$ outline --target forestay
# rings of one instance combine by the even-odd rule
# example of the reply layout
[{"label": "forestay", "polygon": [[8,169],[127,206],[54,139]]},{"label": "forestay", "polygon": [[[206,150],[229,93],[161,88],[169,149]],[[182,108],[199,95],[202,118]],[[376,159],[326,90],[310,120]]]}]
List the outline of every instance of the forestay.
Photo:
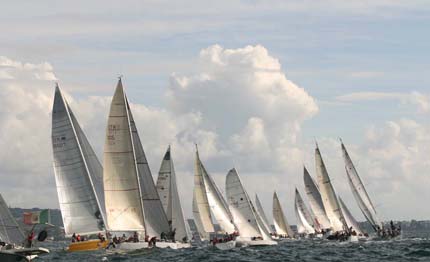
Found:
[{"label": "forestay", "polygon": [[382,224],[378,217],[374,206],[369,197],[367,192],[349,155],[343,143],[341,141],[341,145],[345,163],[345,167],[348,179],[348,181],[354,196],[359,207],[365,217],[372,226],[376,232],[378,228],[382,228]]},{"label": "forestay", "polygon": [[318,186],[316,184],[305,167],[304,168],[304,181],[305,189],[307,196],[309,200],[310,207],[315,217],[315,224],[317,228],[324,229],[330,229],[331,225],[326,213]]},{"label": "forestay", "polygon": [[296,216],[298,223],[298,232],[301,233],[311,234],[315,233],[315,230],[313,224],[313,220],[310,213],[305,204],[297,188],[296,187],[295,194],[295,210]]},{"label": "forestay", "polygon": [[205,182],[203,176],[204,168],[201,162],[199,156],[198,151],[196,148],[195,164],[194,181],[193,204],[193,214],[196,224],[197,228],[202,239],[208,239],[210,234],[214,232],[214,227],[212,221],[209,204],[206,192]]},{"label": "forestay", "polygon": [[260,231],[258,224],[257,219],[252,207],[248,196],[242,184],[237,172],[233,167],[228,173],[226,179],[226,190],[228,205],[233,217],[234,223],[238,230],[241,237],[246,238],[259,237],[263,237],[263,235]]},{"label": "forestay", "polygon": [[346,229],[346,223],[339,205],[336,194],[332,185],[318,146],[317,146],[315,150],[316,171],[318,179],[319,188],[321,191],[321,195],[324,207],[327,215],[330,221],[332,229],[335,231],[341,231]]},{"label": "forestay", "polygon": [[273,197],[273,214],[274,224],[276,231],[277,235],[285,235],[289,237],[293,237],[295,235],[294,234],[285,216],[280,203],[276,192],[274,192]]},{"label": "forestay", "polygon": [[363,232],[360,227],[358,223],[349,210],[341,198],[339,196],[339,202],[346,221],[346,223],[348,226],[348,228],[352,228],[358,235],[363,235]]},{"label": "forestay", "polygon": [[179,197],[173,161],[171,154],[171,150],[169,146],[163,158],[160,168],[157,181],[157,190],[168,220],[171,225],[172,230],[176,230],[175,238],[181,240],[185,238],[190,240],[190,234],[188,231],[184,217],[182,208]]},{"label": "forestay", "polygon": [[102,178],[102,167],[80,126],[57,85],[55,91],[52,115],[52,129],[53,163],[58,196],[64,227],[66,236],[70,236],[74,233],[85,235],[97,233],[103,231],[104,227],[104,202]]},{"label": "forestay", "polygon": [[23,243],[25,238],[24,234],[22,230],[18,224],[16,220],[12,215],[9,209],[7,204],[0,193],[0,240],[9,244],[14,244],[19,245]]}]

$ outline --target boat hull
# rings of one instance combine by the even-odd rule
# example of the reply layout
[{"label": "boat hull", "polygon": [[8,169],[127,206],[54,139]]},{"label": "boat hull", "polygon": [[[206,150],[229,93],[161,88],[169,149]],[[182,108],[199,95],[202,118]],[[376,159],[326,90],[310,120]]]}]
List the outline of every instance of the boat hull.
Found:
[{"label": "boat hull", "polygon": [[[149,247],[149,243],[147,242],[124,242],[119,244],[115,247],[118,249],[125,250],[134,250],[146,248],[151,248],[153,247]],[[155,247],[160,248],[167,248],[176,249],[191,248],[191,244],[190,243],[172,242],[156,242],[156,243]]]},{"label": "boat hull", "polygon": [[237,246],[243,247],[244,246],[268,246],[275,245],[279,244],[275,241],[273,240],[252,240],[249,238],[244,238],[238,237],[236,240]]},{"label": "boat hull", "polygon": [[68,252],[72,252],[89,251],[93,251],[97,250],[104,249],[108,246],[109,242],[110,241],[101,241],[98,239],[94,239],[96,240],[90,240],[79,242],[75,242],[71,243],[67,249]]},{"label": "boat hull", "polygon": [[34,247],[30,248],[19,248],[4,250],[0,251],[0,261],[4,262],[15,261],[30,261],[35,258],[39,255],[41,254],[45,254],[49,253],[49,250],[45,248],[37,247]]},{"label": "boat hull", "polygon": [[230,250],[236,247],[236,241],[232,240],[234,241],[230,241],[221,243],[217,243],[214,245],[217,249],[222,250]]}]

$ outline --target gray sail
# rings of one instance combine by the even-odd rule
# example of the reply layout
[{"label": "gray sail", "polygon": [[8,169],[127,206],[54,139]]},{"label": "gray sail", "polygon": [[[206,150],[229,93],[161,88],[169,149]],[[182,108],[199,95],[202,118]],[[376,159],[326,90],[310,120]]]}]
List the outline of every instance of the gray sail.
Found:
[{"label": "gray sail", "polygon": [[22,230],[18,224],[16,220],[12,215],[6,203],[1,194],[0,195],[0,240],[9,244],[14,244],[19,245],[23,243],[25,238],[24,234]]},{"label": "gray sail", "polygon": [[377,215],[376,210],[365,188],[363,183],[360,178],[356,169],[343,143],[341,141],[341,145],[345,163],[345,167],[349,184],[358,205],[363,214],[370,224],[371,224],[376,232],[378,228],[382,228],[382,224],[379,219]]},{"label": "gray sail", "polygon": [[158,176],[156,185],[158,193],[169,222],[171,226],[172,230],[176,230],[175,238],[179,240],[186,239],[190,239],[190,234],[186,225],[180,200],[177,186],[176,177],[170,146],[169,146],[163,158],[160,168]]},{"label": "gray sail", "polygon": [[62,95],[58,85],[56,86],[52,115],[52,140],[54,163],[53,162],[58,196],[66,235],[69,236],[74,233],[85,234],[92,234],[103,231],[104,227],[104,216],[105,218],[102,178],[102,167],[70,108]]},{"label": "gray sail", "polygon": [[304,174],[303,178],[304,178],[305,191],[307,196],[309,200],[310,207],[315,217],[314,224],[317,229],[328,229],[331,227],[330,222],[325,211],[320,192],[318,187],[310,175],[305,166],[304,169]]},{"label": "gray sail", "polygon": [[132,134],[136,162],[139,178],[140,187],[144,210],[145,220],[145,228],[149,236],[159,236],[162,232],[166,233],[170,231],[169,223],[158,194],[144,151],[129,105],[127,98],[124,96],[129,114],[131,134]]}]

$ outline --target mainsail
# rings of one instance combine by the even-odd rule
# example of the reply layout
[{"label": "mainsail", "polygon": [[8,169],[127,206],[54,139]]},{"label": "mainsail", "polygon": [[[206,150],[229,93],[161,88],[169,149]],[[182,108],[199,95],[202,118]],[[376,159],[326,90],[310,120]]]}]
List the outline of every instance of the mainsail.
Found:
[{"label": "mainsail", "polygon": [[265,226],[266,231],[270,233],[274,233],[272,228],[270,227],[269,220],[268,220],[261,203],[256,193],[255,198],[255,203],[257,214],[261,217],[263,224],[264,228]]},{"label": "mainsail", "polygon": [[343,215],[338,202],[336,194],[332,185],[318,146],[317,146],[315,150],[316,171],[318,179],[319,188],[321,191],[321,195],[324,207],[331,224],[332,229],[335,231],[340,231],[345,230],[347,226]]},{"label": "mainsail", "polygon": [[12,215],[6,203],[1,194],[0,195],[0,240],[9,244],[15,244],[19,245],[22,244],[25,238],[24,234],[22,230],[18,224],[16,220]]},{"label": "mainsail", "polygon": [[305,167],[304,168],[304,181],[305,189],[307,196],[309,200],[310,207],[315,217],[315,221],[316,228],[327,229],[331,227],[331,225],[326,213],[318,186],[316,184]]},{"label": "mainsail", "polygon": [[133,118],[130,109],[127,99],[123,90],[121,78],[118,82],[111,104],[107,127],[104,154],[104,187],[108,226],[111,231],[145,231],[148,236],[158,236],[163,232],[167,233],[169,229],[167,218],[155,187]]},{"label": "mainsail", "polygon": [[79,233],[84,235],[97,233],[103,231],[104,227],[103,221],[105,216],[102,177],[103,170],[101,165],[69,106],[61,93],[57,84],[55,92],[52,114],[52,141],[54,162],[53,163],[58,196],[66,236],[70,236],[74,233]]},{"label": "mainsail", "polygon": [[226,179],[226,191],[229,208],[232,214],[234,222],[239,232],[240,236],[245,238],[260,237],[264,237],[263,233],[260,230],[257,219],[249,198],[242,184],[239,176],[236,170],[233,167],[228,173]]},{"label": "mainsail", "polygon": [[348,179],[348,181],[354,196],[359,207],[365,217],[372,226],[376,232],[378,228],[382,228],[382,224],[378,217],[374,206],[370,199],[366,190],[350,157],[342,141],[341,145],[345,163],[345,167]]},{"label": "mainsail", "polygon": [[303,233],[310,234],[315,233],[315,229],[314,229],[312,217],[301,196],[297,188],[296,187],[295,196],[295,210],[296,216],[298,223],[298,231],[299,233]]},{"label": "mainsail", "polygon": [[360,227],[358,223],[349,210],[341,198],[339,196],[339,203],[345,218],[346,222],[346,223],[348,226],[348,228],[352,228],[358,235],[363,235],[363,232]]},{"label": "mainsail", "polygon": [[273,197],[273,214],[274,224],[276,231],[277,235],[285,235],[289,237],[293,237],[295,235],[294,234],[285,216],[280,203],[276,192],[274,192]]},{"label": "mainsail", "polygon": [[158,176],[157,183],[156,187],[162,203],[164,209],[167,215],[167,218],[171,226],[172,230],[176,230],[176,234],[175,237],[180,240],[185,238],[190,239],[190,234],[186,225],[180,200],[176,180],[176,176],[174,168],[173,160],[171,156],[171,150],[169,146],[166,152],[162,161]]},{"label": "mainsail", "polygon": [[199,157],[198,150],[196,150],[195,163],[194,183],[193,202],[193,214],[198,231],[202,239],[209,239],[209,234],[215,231],[212,221],[208,199],[206,192],[205,182],[203,177],[203,173],[206,172],[201,162]]}]

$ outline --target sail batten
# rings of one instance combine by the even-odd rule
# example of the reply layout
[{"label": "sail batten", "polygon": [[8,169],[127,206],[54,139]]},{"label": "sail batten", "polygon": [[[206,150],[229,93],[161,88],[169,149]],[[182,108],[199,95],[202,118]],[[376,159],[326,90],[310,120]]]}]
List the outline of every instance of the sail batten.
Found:
[{"label": "sail batten", "polygon": [[58,196],[66,235],[69,236],[74,233],[85,234],[90,234],[94,232],[99,232],[103,231],[105,216],[102,177],[102,167],[70,108],[57,85],[55,91],[53,108],[52,113],[52,138],[53,154],[54,160],[53,164]]}]

